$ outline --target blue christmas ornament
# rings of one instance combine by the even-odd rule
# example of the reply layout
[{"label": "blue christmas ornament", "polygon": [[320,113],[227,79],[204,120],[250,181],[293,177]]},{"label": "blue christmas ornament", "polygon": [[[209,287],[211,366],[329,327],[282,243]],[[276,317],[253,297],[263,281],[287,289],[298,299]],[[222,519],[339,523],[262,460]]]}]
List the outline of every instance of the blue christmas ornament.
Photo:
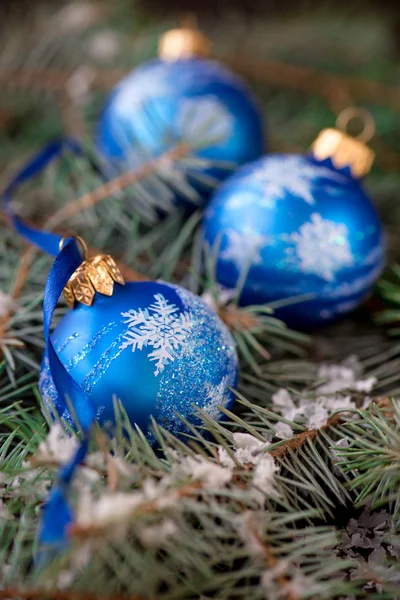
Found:
[{"label": "blue christmas ornament", "polygon": [[272,154],[242,168],[222,185],[209,204],[204,215],[204,238],[217,252],[216,274],[218,282],[228,288],[235,288],[241,275],[245,279],[240,298],[241,305],[272,303],[296,296],[312,294],[312,298],[278,310],[276,314],[292,326],[301,329],[312,328],[332,321],[354,308],[367,296],[384,265],[385,255],[385,240],[378,214],[364,190],[358,178],[369,169],[374,154],[363,144],[333,128],[322,132],[313,147],[313,154],[306,156],[292,154]]},{"label": "blue christmas ornament", "polygon": [[[184,431],[183,423],[175,413],[179,413],[194,425],[201,422],[193,413],[195,405],[217,420],[222,414],[217,405],[229,408],[235,399],[230,388],[237,386],[238,366],[235,345],[229,331],[212,310],[198,297],[181,287],[161,282],[136,282],[115,286],[112,297],[96,294],[92,306],[77,305],[65,315],[52,334],[53,346],[66,369],[95,405],[97,421],[105,428],[114,423],[113,396],[121,401],[132,424],[136,424],[147,433],[152,415],[161,426],[176,434]],[[48,359],[46,354],[42,362],[39,386],[44,401],[50,412],[61,410],[61,417],[72,423],[72,416],[58,402],[58,395],[50,372]]]},{"label": "blue christmas ornament", "polygon": [[[210,176],[219,180],[226,178],[234,167],[256,159],[263,153],[263,125],[260,113],[253,97],[243,81],[218,63],[199,57],[207,54],[201,34],[195,30],[185,28],[168,32],[161,41],[160,58],[144,64],[136,69],[114,88],[104,108],[97,127],[96,143],[100,154],[110,163],[126,169],[134,169],[150,159],[161,155],[178,144],[183,143],[189,146],[190,159],[167,160],[157,174],[171,186],[180,189],[173,199],[201,201],[210,193]],[[200,193],[198,198],[193,197],[192,189]]]}]

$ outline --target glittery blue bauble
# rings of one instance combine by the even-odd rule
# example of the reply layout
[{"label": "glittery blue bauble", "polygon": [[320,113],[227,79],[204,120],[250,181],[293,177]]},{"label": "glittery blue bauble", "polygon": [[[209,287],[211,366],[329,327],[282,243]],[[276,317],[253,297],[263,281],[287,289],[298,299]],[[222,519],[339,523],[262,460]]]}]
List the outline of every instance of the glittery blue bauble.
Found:
[{"label": "glittery blue bauble", "polygon": [[[205,197],[210,188],[205,183],[204,175],[211,175],[221,180],[229,175],[233,166],[241,165],[259,157],[263,151],[263,126],[261,117],[252,95],[241,80],[219,64],[215,62],[193,58],[169,62],[157,59],[142,65],[119,83],[109,97],[98,123],[96,141],[99,152],[111,163],[120,163],[124,168],[134,169],[151,158],[159,156],[180,142],[187,142],[193,150],[191,154],[209,161],[213,166],[181,160],[165,164],[161,176],[168,182],[173,175],[183,189],[188,183]],[[220,168],[219,161],[231,163],[229,168]]]},{"label": "glittery blue bauble", "polygon": [[[93,305],[89,307],[80,304],[68,312],[54,330],[52,341],[59,357],[71,375],[81,386],[95,404],[97,421],[103,426],[114,423],[113,395],[120,399],[131,421],[147,433],[151,415],[161,425],[174,433],[184,431],[182,421],[175,415],[175,411],[196,425],[200,421],[193,413],[195,405],[214,418],[223,416],[216,405],[231,407],[234,397],[229,387],[236,388],[238,370],[235,346],[229,331],[212,310],[198,297],[180,287],[161,282],[138,282],[115,286],[112,298],[96,294]],[[55,387],[49,369],[48,359],[44,355],[39,384],[39,388],[48,408],[52,411],[52,405],[60,413]],[[61,416],[70,421],[70,414],[63,412]]]},{"label": "glittery blue bauble", "polygon": [[310,156],[271,154],[241,169],[221,186],[208,205],[204,218],[204,239],[212,246],[219,245],[217,264],[217,279],[224,287],[235,288],[241,273],[248,272],[240,299],[242,305],[267,303],[305,294],[314,294],[314,299],[291,305],[277,311],[277,315],[294,327],[301,329],[312,328],[333,320],[357,306],[368,293],[384,266],[385,240],[378,215],[360,182],[352,177],[348,168],[340,170],[335,169],[330,159],[320,162]]}]

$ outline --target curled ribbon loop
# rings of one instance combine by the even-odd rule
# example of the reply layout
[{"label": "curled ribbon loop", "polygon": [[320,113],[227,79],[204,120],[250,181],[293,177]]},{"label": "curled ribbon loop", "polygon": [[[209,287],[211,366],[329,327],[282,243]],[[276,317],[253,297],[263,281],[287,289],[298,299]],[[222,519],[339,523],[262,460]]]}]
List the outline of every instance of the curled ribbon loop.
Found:
[{"label": "curled ribbon loop", "polygon": [[69,462],[60,469],[55,483],[44,506],[39,531],[39,540],[40,546],[39,563],[44,563],[56,550],[66,547],[68,526],[73,521],[73,512],[68,502],[67,496],[69,485],[78,464],[82,462],[88,449],[89,431],[95,417],[95,410],[91,400],[68,372],[60,360],[51,342],[50,331],[53,314],[62,291],[72,275],[83,261],[75,237],[65,238],[57,234],[39,229],[27,224],[14,213],[12,206],[12,199],[17,188],[37,175],[66,150],[80,156],[84,153],[75,141],[69,138],[63,138],[48,144],[27,163],[16,175],[3,192],[3,207],[12,227],[25,239],[47,253],[56,257],[46,283],[43,303],[44,335],[50,371],[57,391],[59,405],[68,410],[66,398],[72,403],[79,427],[83,432],[83,438],[75,454]]}]

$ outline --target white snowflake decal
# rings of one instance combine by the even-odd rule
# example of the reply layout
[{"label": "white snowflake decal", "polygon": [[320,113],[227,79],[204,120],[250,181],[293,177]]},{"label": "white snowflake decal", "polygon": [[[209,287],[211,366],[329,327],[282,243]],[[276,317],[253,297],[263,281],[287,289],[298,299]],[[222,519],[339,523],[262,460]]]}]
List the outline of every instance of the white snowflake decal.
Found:
[{"label": "white snowflake decal", "polygon": [[179,102],[178,113],[176,125],[177,131],[184,140],[192,143],[196,146],[205,143],[209,145],[214,144],[221,144],[231,135],[234,120],[232,116],[225,106],[215,97],[211,95],[203,97],[198,97],[190,99],[184,98]]},{"label": "white snowflake decal", "polygon": [[225,232],[228,238],[228,243],[226,248],[220,253],[220,257],[225,260],[232,262],[240,273],[246,267],[250,268],[253,264],[262,264],[262,258],[261,253],[262,247],[267,243],[267,238],[255,232],[249,228],[245,228],[243,232],[238,232],[232,229],[227,229]]},{"label": "white snowflake decal", "polygon": [[189,313],[185,312],[180,312],[177,306],[169,303],[162,294],[154,294],[155,302],[145,309],[130,310],[121,314],[125,318],[124,323],[128,323],[128,332],[123,336],[125,340],[120,347],[121,351],[130,346],[132,351],[141,350],[149,345],[155,349],[147,357],[152,361],[157,361],[155,365],[155,376],[160,374],[168,362],[173,362],[178,351],[182,346],[192,326]]},{"label": "white snowflake decal", "polygon": [[352,266],[354,262],[354,257],[351,250],[348,238],[348,229],[345,224],[323,219],[320,214],[314,212],[311,216],[311,222],[304,223],[300,228],[299,233],[294,233],[289,236],[296,246],[296,254],[300,262],[300,270],[305,273],[311,273],[319,276],[328,281],[334,281],[336,272],[343,268]]},{"label": "white snowflake decal", "polygon": [[218,420],[220,416],[221,412],[218,406],[225,406],[229,400],[228,391],[228,377],[224,376],[218,385],[213,385],[207,382],[206,387],[206,403],[203,409],[205,413],[213,419]]},{"label": "white snowflake decal", "polygon": [[315,201],[311,191],[312,183],[318,179],[324,178],[333,181],[343,181],[345,177],[328,168],[316,165],[308,161],[305,157],[293,155],[281,156],[269,156],[263,164],[247,176],[249,182],[256,181],[262,184],[264,192],[264,196],[260,203],[261,206],[270,207],[274,207],[274,201],[284,199],[287,192],[301,199],[310,205],[314,205]]},{"label": "white snowflake decal", "polygon": [[243,188],[239,188],[239,190],[229,197],[225,204],[226,208],[230,210],[237,210],[255,205],[260,205],[260,200],[258,195],[244,192]]}]

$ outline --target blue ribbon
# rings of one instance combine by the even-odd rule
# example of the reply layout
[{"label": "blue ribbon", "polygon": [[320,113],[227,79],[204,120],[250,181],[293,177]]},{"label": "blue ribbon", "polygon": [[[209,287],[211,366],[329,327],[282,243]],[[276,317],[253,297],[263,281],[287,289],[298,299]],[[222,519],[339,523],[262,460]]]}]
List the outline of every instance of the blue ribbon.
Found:
[{"label": "blue ribbon", "polygon": [[67,497],[71,480],[78,465],[83,461],[88,449],[89,431],[95,417],[95,411],[92,401],[70,375],[61,362],[51,342],[50,330],[53,314],[60,296],[70,277],[82,262],[82,258],[74,238],[68,241],[63,249],[59,251],[61,235],[41,230],[24,223],[12,210],[12,197],[17,188],[40,173],[51,162],[67,150],[77,155],[83,154],[79,145],[71,138],[63,138],[48,144],[23,167],[12,180],[3,192],[3,206],[12,226],[25,239],[47,253],[56,257],[48,278],[44,294],[43,310],[44,322],[44,335],[50,370],[58,395],[59,406],[68,410],[66,398],[70,400],[75,412],[79,426],[83,432],[83,439],[72,459],[60,469],[55,483],[43,508],[41,522],[39,526],[39,564],[51,558],[55,550],[65,548],[68,540],[68,527],[73,520],[73,512]]}]

